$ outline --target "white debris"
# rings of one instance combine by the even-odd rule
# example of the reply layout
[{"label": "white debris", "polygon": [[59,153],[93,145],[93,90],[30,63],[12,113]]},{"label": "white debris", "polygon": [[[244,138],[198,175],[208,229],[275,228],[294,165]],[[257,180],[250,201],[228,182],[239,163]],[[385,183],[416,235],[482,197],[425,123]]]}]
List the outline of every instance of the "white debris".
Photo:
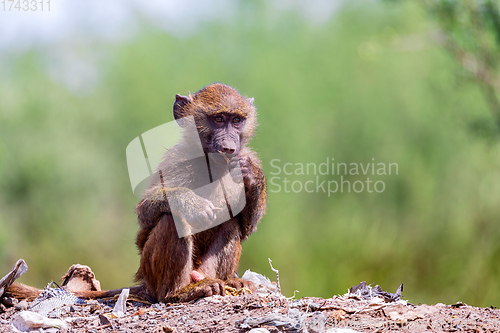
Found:
[{"label": "white debris", "polygon": [[21,311],[13,316],[11,319],[11,325],[16,329],[22,332],[26,332],[40,329],[51,328],[69,328],[68,324],[62,320],[56,319],[47,318],[37,313],[30,311]]},{"label": "white debris", "polygon": [[265,328],[255,328],[251,329],[248,333],[270,333],[270,331]]},{"label": "white debris", "polygon": [[256,292],[259,294],[266,294],[270,292],[274,292],[273,293],[277,291],[277,286],[266,277],[261,274],[253,272],[249,270],[246,270],[241,279],[248,280],[254,283],[257,289]]},{"label": "white debris", "polygon": [[23,259],[19,259],[13,267],[9,273],[0,279],[0,298],[4,293],[14,281],[22,275],[27,272],[28,268],[28,267],[24,260]]},{"label": "white debris", "polygon": [[125,288],[127,289],[123,289],[116,303],[112,313],[117,317],[122,317],[126,315],[126,301],[128,297],[129,293],[129,289]]},{"label": "white debris", "polygon": [[58,317],[62,314],[68,311],[69,309],[65,311],[63,307],[67,305],[84,305],[86,302],[79,298],[72,293],[59,287],[55,288],[51,288],[51,282],[48,285],[33,302],[29,308],[32,311],[42,315],[46,317]]}]

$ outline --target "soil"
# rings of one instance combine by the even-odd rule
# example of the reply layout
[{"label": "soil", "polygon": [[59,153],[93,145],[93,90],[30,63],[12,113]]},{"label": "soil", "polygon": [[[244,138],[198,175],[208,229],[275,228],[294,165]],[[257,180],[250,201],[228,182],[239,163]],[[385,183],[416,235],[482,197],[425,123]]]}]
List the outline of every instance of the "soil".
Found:
[{"label": "soil", "polygon": [[[145,304],[131,300],[127,300],[126,313],[123,317],[112,316],[112,312],[116,299],[104,300],[91,300],[81,305],[64,306],[58,318],[69,321],[68,329],[46,329],[41,332],[248,332],[253,328],[265,328],[270,332],[428,332],[500,332],[500,310],[493,308],[479,308],[460,303],[452,305],[413,305],[403,301],[385,302],[383,298],[376,298],[369,300],[350,294],[327,299],[308,297],[299,300],[289,299],[277,293],[247,294],[236,296],[214,296],[197,300],[190,303],[174,304]],[[14,332],[11,322],[12,317],[29,306],[25,301],[19,302],[13,299],[4,299],[0,309],[0,332]],[[263,329],[259,329],[252,332],[267,332]]]}]

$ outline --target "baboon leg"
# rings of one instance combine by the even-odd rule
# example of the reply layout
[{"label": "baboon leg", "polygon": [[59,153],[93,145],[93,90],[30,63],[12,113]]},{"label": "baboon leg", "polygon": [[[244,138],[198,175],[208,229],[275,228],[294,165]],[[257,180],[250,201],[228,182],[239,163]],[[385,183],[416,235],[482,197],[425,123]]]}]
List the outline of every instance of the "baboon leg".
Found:
[{"label": "baboon leg", "polygon": [[164,301],[166,296],[173,296],[177,291],[190,284],[191,280],[190,274],[192,270],[192,257],[193,245],[192,236],[188,236],[183,238],[178,237],[173,218],[171,214],[165,214],[161,218],[158,224],[151,230],[142,250],[139,270],[137,273],[137,279],[144,281],[147,292],[151,295],[155,295],[158,301]]}]

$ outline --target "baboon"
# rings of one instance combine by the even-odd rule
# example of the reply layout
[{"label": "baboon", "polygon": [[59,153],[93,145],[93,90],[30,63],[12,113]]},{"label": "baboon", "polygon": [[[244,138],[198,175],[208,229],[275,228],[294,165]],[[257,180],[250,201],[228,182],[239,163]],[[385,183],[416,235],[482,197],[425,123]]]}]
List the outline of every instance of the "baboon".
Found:
[{"label": "baboon", "polygon": [[[187,301],[195,298],[217,294],[224,295],[224,286],[254,288],[251,282],[236,277],[241,251],[241,243],[254,231],[266,208],[266,184],[259,160],[256,155],[247,145],[254,133],[256,125],[256,110],[252,99],[242,97],[238,91],[226,85],[217,83],[206,87],[192,95],[185,96],[177,95],[173,108],[174,117],[184,129],[183,139],[174,147],[167,151],[142,199],[136,207],[140,228],[136,241],[141,255],[140,266],[136,275],[137,281],[143,282],[146,292],[159,301]],[[199,224],[209,224],[215,220],[220,206],[226,203],[216,199],[208,200],[192,192],[194,188],[205,185],[198,175],[208,166],[220,165],[224,167],[212,167],[212,181],[219,179],[235,164],[239,166],[244,186],[245,206],[241,211],[220,225],[180,238],[176,230],[174,205],[181,208],[180,218],[188,227],[195,227]],[[182,120],[190,118],[196,130],[188,134],[186,123],[181,124]],[[204,156],[193,158],[193,152],[200,143]],[[227,202],[231,193],[231,187],[226,184],[223,199]],[[167,194],[170,199],[162,200]]]},{"label": "baboon", "polygon": [[[140,266],[136,274],[136,281],[141,282],[141,286],[133,287],[129,292],[151,301],[168,302],[183,302],[206,296],[225,294],[225,287],[256,289],[251,282],[238,278],[237,271],[241,253],[241,242],[256,230],[257,225],[266,209],[266,181],[258,157],[247,145],[254,134],[256,126],[256,109],[251,98],[245,98],[235,89],[223,84],[215,83],[187,96],[176,95],[173,110],[174,117],[184,131],[181,141],[166,152],[162,161],[151,178],[150,184],[136,208],[140,228],[137,236],[136,243],[140,252]],[[15,282],[8,290],[13,297],[34,299],[41,291]],[[88,298],[108,297],[121,293],[119,289],[106,291],[87,290],[75,292],[77,296]],[[194,190],[220,180],[222,191],[209,190],[204,192],[204,197]],[[235,209],[235,203],[245,203],[240,209]],[[234,200],[238,193],[242,194],[243,200]],[[224,216],[221,206],[227,208]],[[200,175],[207,174],[207,167],[209,179]]]}]

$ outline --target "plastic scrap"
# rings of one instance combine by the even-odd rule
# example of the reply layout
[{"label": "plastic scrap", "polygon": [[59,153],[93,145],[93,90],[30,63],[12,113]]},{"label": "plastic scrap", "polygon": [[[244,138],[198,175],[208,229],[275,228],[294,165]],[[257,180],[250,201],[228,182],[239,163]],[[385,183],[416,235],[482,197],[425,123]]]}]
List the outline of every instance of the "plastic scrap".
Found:
[{"label": "plastic scrap", "polygon": [[59,287],[55,288],[50,287],[52,283],[50,283],[40,294],[33,302],[29,309],[29,310],[37,313],[43,316],[52,317],[57,317],[66,312],[61,308],[67,305],[72,305],[79,304],[81,305],[86,304],[85,301],[79,298],[72,293],[63,289]]},{"label": "plastic scrap", "polygon": [[266,277],[261,274],[250,271],[252,270],[248,270],[243,274],[242,279],[248,280],[254,283],[256,287],[256,292],[259,294],[266,294],[270,292],[274,292],[273,293],[277,291],[277,286]]},{"label": "plastic scrap", "polygon": [[122,317],[126,315],[126,302],[129,295],[129,289],[123,289],[118,299],[112,312],[113,315],[117,317]]},{"label": "plastic scrap", "polygon": [[69,328],[69,325],[65,322],[61,320],[57,319],[53,319],[45,317],[37,313],[30,311],[21,311],[13,316],[11,319],[11,325],[18,330],[22,332],[26,332],[40,329],[51,328]]},{"label": "plastic scrap", "polygon": [[279,271],[272,266],[272,261],[269,257],[268,259],[271,270],[272,270],[276,273],[277,283],[277,293],[280,294],[281,294],[281,290],[279,278]]},{"label": "plastic scrap", "polygon": [[374,287],[367,285],[365,280],[357,285],[350,288],[348,294],[349,296],[353,295],[366,300],[370,300],[376,297],[384,298],[382,299],[387,303],[391,302],[395,302],[400,300],[402,296],[401,293],[403,289],[403,282],[397,289],[396,293],[391,293],[384,291],[378,284]]},{"label": "plastic scrap", "polygon": [[20,258],[12,268],[10,272],[0,279],[0,297],[4,294],[5,290],[7,290],[12,283],[23,274],[27,272],[28,268],[28,267],[24,260]]}]

